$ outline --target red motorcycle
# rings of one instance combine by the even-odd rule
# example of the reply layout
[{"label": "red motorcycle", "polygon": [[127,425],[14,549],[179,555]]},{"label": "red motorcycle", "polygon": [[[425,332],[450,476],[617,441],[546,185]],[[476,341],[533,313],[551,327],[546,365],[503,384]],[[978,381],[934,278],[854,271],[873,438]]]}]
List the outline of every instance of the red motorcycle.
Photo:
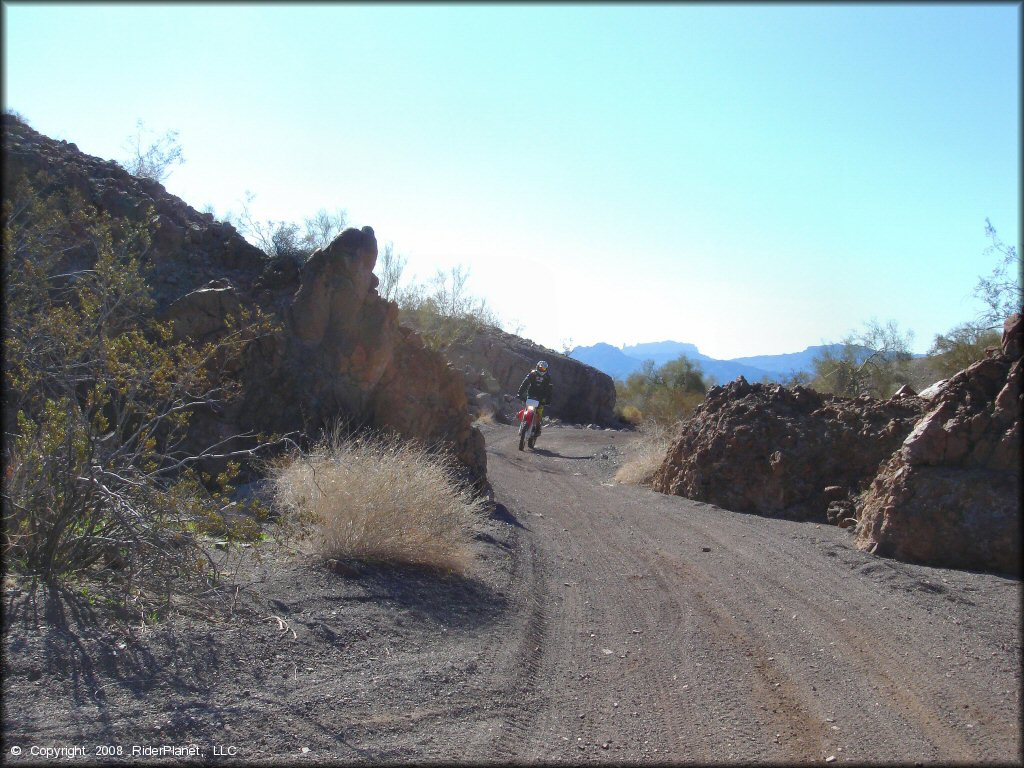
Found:
[{"label": "red motorcycle", "polygon": [[540,422],[540,417],[538,410],[540,405],[539,401],[528,397],[525,401],[526,407],[522,409],[518,412],[519,428],[519,450],[524,451],[524,444],[533,449],[537,439]]}]

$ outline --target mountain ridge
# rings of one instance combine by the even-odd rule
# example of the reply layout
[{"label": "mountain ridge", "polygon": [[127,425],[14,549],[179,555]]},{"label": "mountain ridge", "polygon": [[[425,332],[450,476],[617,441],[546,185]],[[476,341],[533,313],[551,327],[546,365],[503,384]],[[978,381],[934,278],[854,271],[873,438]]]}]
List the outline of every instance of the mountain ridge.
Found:
[{"label": "mountain ridge", "polygon": [[701,353],[696,344],[668,340],[640,343],[618,347],[602,342],[587,346],[576,346],[568,355],[602,371],[615,378],[624,379],[630,374],[640,370],[645,360],[653,360],[658,367],[684,354],[692,361],[699,364],[703,373],[714,384],[725,384],[741,375],[749,381],[758,381],[765,379],[776,382],[783,382],[799,372],[812,373],[814,358],[826,351],[837,352],[844,346],[840,343],[810,346],[799,352],[720,359]]}]

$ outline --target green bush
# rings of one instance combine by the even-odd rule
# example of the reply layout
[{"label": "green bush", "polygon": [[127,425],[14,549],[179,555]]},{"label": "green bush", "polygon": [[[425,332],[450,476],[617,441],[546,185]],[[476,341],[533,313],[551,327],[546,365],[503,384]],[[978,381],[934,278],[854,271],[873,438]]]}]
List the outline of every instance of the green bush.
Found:
[{"label": "green bush", "polygon": [[658,367],[650,360],[644,361],[640,371],[630,374],[625,381],[616,380],[617,408],[622,419],[637,424],[645,420],[652,420],[664,425],[669,425],[688,417],[703,400],[707,389],[700,366],[683,355]]},{"label": "green bush", "polygon": [[900,386],[910,383],[913,377],[910,365],[912,358],[910,347],[913,336],[912,332],[901,332],[894,320],[883,325],[874,319],[866,323],[863,332],[848,335],[838,353],[826,348],[812,361],[814,376],[811,385],[814,389],[847,397],[866,395],[881,399],[890,397]]},{"label": "green bush", "polygon": [[4,553],[14,564],[51,582],[87,572],[95,565],[107,565],[124,574],[126,585],[146,579],[169,593],[180,577],[210,577],[212,562],[202,545],[205,533],[228,539],[254,536],[253,523],[263,512],[254,501],[247,511],[228,500],[235,463],[218,478],[202,477],[197,464],[212,451],[190,452],[186,439],[191,418],[198,408],[217,409],[237,394],[237,386],[220,368],[272,325],[264,318],[235,317],[221,340],[200,345],[173,340],[171,325],[154,321],[153,302],[139,263],[151,243],[148,229],[98,212],[73,193],[41,192],[50,186],[47,178],[15,182],[3,206],[4,246],[5,416],[10,426],[4,436],[5,483],[3,493]]},{"label": "green bush", "polygon": [[964,324],[954,328],[946,334],[937,334],[929,351],[929,366],[940,378],[947,378],[983,358],[987,347],[999,347],[1002,335],[997,331],[978,327],[972,324]]}]

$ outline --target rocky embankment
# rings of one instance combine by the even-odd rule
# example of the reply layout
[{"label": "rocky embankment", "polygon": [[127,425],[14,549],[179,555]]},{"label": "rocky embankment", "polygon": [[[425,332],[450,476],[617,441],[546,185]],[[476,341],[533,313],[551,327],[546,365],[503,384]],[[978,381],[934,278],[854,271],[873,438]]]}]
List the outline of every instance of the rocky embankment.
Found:
[{"label": "rocky embankment", "polygon": [[1013,315],[1005,324],[1001,347],[946,381],[939,389],[928,410],[899,449],[885,463],[858,506],[857,546],[872,552],[914,562],[1021,574],[1021,457],[1022,347],[1024,325],[1020,315]]},{"label": "rocky embankment", "polygon": [[567,423],[608,425],[617,423],[614,413],[616,394],[613,380],[606,374],[590,366],[515,335],[490,327],[477,330],[470,340],[455,344],[444,352],[455,366],[464,371],[470,405],[475,414],[491,414],[501,419],[521,406],[508,403],[506,396],[515,395],[523,379],[539,360],[547,360],[554,385],[553,399],[545,414]]},{"label": "rocky embankment", "polygon": [[874,553],[930,565],[1020,574],[1021,408],[1021,317],[1017,314],[1007,320],[1000,348],[921,397],[906,390],[887,401],[820,394],[801,386],[791,390],[775,385],[750,384],[741,378],[725,386],[713,388],[675,439],[654,479],[656,490],[712,503],[732,510],[772,516],[826,521],[855,529],[857,546]]},{"label": "rocky embankment", "polygon": [[680,432],[655,477],[654,486],[659,491],[711,503],[733,510],[787,518],[838,522],[852,515],[853,499],[870,484],[880,464],[899,447],[925,409],[925,402],[915,396],[880,402],[867,398],[847,399],[798,386],[791,390],[776,384],[749,383],[741,377],[727,385],[713,387]]},{"label": "rocky embankment", "polygon": [[[73,144],[44,137],[10,114],[3,117],[4,183],[7,190],[22,176],[64,197],[73,190],[97,209],[148,227],[153,243],[141,263],[157,304],[158,317],[173,320],[178,338],[215,339],[226,331],[231,314],[259,309],[276,319],[279,330],[252,343],[243,356],[225,369],[243,385],[242,397],[224,411],[204,413],[194,421],[193,440],[197,448],[249,431],[289,432],[311,437],[333,423],[389,429],[426,444],[451,450],[479,486],[486,487],[486,457],[482,435],[471,426],[462,374],[398,323],[396,306],[378,296],[373,271],[377,255],[377,242],[371,227],[345,230],[329,247],[318,251],[304,264],[269,258],[245,241],[230,224],[217,222],[170,194],[156,181],[135,178],[115,164],[83,153]],[[87,248],[77,255],[88,262]]]}]

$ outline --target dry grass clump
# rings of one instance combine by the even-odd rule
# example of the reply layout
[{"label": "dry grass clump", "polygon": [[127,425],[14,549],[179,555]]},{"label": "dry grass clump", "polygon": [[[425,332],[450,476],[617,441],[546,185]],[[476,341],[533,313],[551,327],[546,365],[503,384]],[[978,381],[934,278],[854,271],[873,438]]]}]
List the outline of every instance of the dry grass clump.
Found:
[{"label": "dry grass clump", "polygon": [[648,486],[652,483],[654,475],[662,463],[669,448],[671,437],[675,430],[653,420],[645,420],[638,428],[638,438],[628,447],[626,459],[614,476],[617,483]]},{"label": "dry grass clump", "polygon": [[363,437],[352,439],[335,434],[322,440],[307,454],[293,454],[270,470],[275,504],[309,526],[315,546],[323,557],[421,565],[446,571],[463,572],[471,560],[472,525],[475,515],[483,513],[485,503],[458,482],[454,461],[446,455],[430,453],[417,444],[392,437]]},{"label": "dry grass clump", "polygon": [[485,410],[480,412],[473,422],[473,425],[487,425],[495,423],[495,416],[493,411]]}]

